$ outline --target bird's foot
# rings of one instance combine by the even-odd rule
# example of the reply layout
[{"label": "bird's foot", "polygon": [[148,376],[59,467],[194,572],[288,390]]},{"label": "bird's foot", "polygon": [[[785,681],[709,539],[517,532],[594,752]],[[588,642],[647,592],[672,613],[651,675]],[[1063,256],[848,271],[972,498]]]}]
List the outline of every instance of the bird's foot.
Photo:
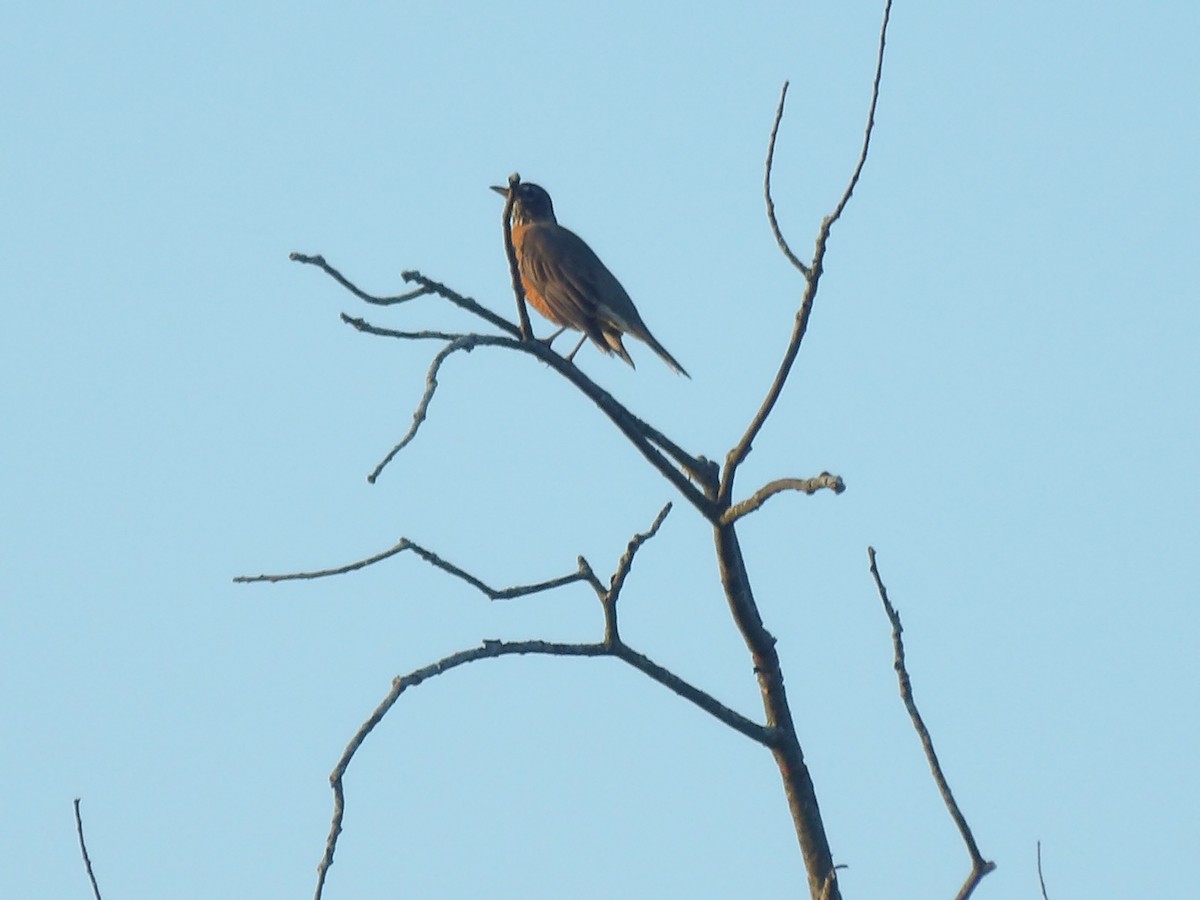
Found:
[{"label": "bird's foot", "polygon": [[573,349],[565,358],[566,361],[572,363],[575,355],[587,339],[587,335],[585,333],[580,339]]},{"label": "bird's foot", "polygon": [[548,348],[550,348],[555,339],[565,331],[566,327],[561,327],[552,334],[545,338],[538,338],[532,335],[531,340],[541,344]]}]

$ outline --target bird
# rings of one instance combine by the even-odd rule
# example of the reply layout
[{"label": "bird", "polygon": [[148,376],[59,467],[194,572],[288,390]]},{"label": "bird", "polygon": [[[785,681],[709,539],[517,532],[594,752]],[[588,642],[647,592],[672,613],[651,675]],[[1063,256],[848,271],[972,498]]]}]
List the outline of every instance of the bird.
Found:
[{"label": "bird", "polygon": [[[538,184],[520,181],[515,187],[511,215],[511,234],[521,281],[527,300],[543,317],[562,327],[550,340],[567,328],[582,332],[583,336],[567,359],[571,360],[588,337],[606,354],[615,354],[633,367],[634,363],[622,341],[623,335],[628,334],[646,343],[676,372],[690,378],[687,372],[649,331],[625,289],[584,240],[557,222],[550,194]],[[492,190],[507,198],[511,188],[491,185]]]}]

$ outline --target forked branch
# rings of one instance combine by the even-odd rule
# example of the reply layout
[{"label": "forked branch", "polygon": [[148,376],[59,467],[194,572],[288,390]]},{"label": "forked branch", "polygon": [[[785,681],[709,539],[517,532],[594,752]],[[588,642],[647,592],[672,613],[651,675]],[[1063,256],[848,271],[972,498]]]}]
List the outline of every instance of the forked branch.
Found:
[{"label": "forked branch", "polygon": [[779,228],[770,188],[777,133],[783,114],[787,92],[787,83],[782,90],[769,143],[764,189],[769,221],[778,244],[785,255],[801,273],[805,281],[805,290],[794,320],[793,330],[777,372],[761,404],[738,443],[727,455],[718,497],[719,501],[728,504],[731,500],[734,482],[738,468],[748,455],[754,442],[778,400],[787,381],[805,335],[822,274],[830,231],[845,209],[862,173],[868,155],[880,89],[892,0],[887,0],[879,36],[876,62],[868,113],[860,154],[847,186],[832,213],[823,220],[816,240],[813,259],[807,266],[797,258]]},{"label": "forked branch", "polygon": [[[590,585],[603,605],[605,620],[605,639],[594,643],[566,643],[535,640],[514,642],[486,640],[479,646],[457,652],[395,679],[389,692],[352,737],[330,776],[334,799],[331,825],[322,859],[319,864],[315,898],[321,900],[328,872],[332,865],[345,814],[344,777],[355,755],[368,736],[406,691],[436,676],[472,662],[516,655],[543,655],[567,657],[613,657],[628,664],[736,731],[765,746],[772,746],[774,733],[721,703],[713,697],[627,645],[620,639],[617,624],[617,601],[640,548],[656,534],[672,507],[668,503],[659,513],[647,531],[633,535],[606,589],[583,558],[579,558],[579,573],[528,587],[494,590],[473,576],[424,549],[403,540],[389,551],[362,562],[360,568],[410,548],[432,564],[476,587],[493,599],[501,599],[582,580]],[[352,570],[346,567],[305,576],[261,577],[241,580],[275,580],[285,577],[316,577]]]},{"label": "forked branch", "polygon": [[775,639],[762,620],[736,530],[736,522],[782,490],[841,486],[841,480],[830,475],[823,485],[783,479],[770,483],[742,503],[734,505],[732,498],[737,473],[774,408],[791,373],[806,331],[819,285],[830,228],[843,211],[862,170],[868,152],[879,92],[891,3],[887,0],[881,28],[870,104],[860,157],[841,199],[819,229],[813,261],[807,266],[797,258],[780,230],[771,193],[771,171],[787,93],[785,84],[779,101],[769,143],[764,184],[768,218],[781,250],[803,276],[805,287],[783,357],[762,402],[739,440],[727,454],[715,498],[722,517],[715,523],[714,536],[721,582],[732,617],[746,643],[760,688],[767,725],[773,736],[772,752],[780,773],[806,869],[810,896],[817,900],[840,900],[837,872],[813,783],[792,716]]},{"label": "forked branch", "polygon": [[[708,519],[715,520],[718,514],[715,504],[707,495],[716,485],[715,465],[702,457],[692,456],[658,430],[638,417],[574,365],[538,340],[519,340],[520,328],[475,302],[416,272],[404,272],[404,279],[420,283],[425,293],[437,295],[503,329],[512,337],[430,331],[401,331],[379,327],[343,313],[342,319],[358,331],[378,336],[409,340],[441,339],[450,343],[434,359],[427,375],[425,391],[414,412],[412,427],[368,477],[374,483],[389,462],[416,436],[436,389],[438,371],[446,358],[459,350],[469,351],[477,347],[499,347],[531,355],[547,365],[569,381],[600,408],[644,457],[695,507]],[[321,257],[292,253],[292,259],[318,266],[357,296],[368,296]],[[697,489],[693,480],[705,490]]]},{"label": "forked branch", "polygon": [[521,337],[519,329],[502,317],[497,315],[471,298],[457,293],[443,284],[424,277],[419,272],[406,271],[400,275],[407,282],[419,284],[418,288],[405,294],[386,297],[375,296],[362,290],[326,261],[322,255],[308,255],[293,251],[288,257],[293,261],[318,267],[357,297],[370,304],[384,306],[397,305],[426,295],[437,295],[516,337]]},{"label": "forked branch", "polygon": [[425,421],[430,403],[438,386],[437,375],[444,361],[452,354],[460,350],[470,351],[477,344],[477,336],[469,335],[453,340],[437,353],[431,362],[427,373],[425,390],[412,415],[412,424],[404,436],[385,456],[368,476],[368,482],[374,484],[385,467],[394,459],[397,454],[415,438],[421,425]]}]

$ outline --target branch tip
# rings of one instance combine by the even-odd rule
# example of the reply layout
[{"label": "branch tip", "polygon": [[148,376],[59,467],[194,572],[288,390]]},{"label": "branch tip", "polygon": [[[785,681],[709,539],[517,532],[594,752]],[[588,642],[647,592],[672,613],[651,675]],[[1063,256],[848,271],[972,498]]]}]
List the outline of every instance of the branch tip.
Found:
[{"label": "branch tip", "polygon": [[822,489],[830,490],[835,494],[844,493],[845,485],[841,477],[825,472],[813,478],[807,479],[785,478],[770,482],[750,497],[726,510],[721,519],[722,524],[730,524],[760,508],[771,497],[784,491],[796,491],[811,495]]},{"label": "branch tip", "polygon": [[101,900],[101,895],[86,845],[85,840],[80,806],[82,798],[75,798],[73,802],[75,820],[79,845],[86,872],[90,882],[95,900]]},{"label": "branch tip", "polygon": [[768,219],[771,230],[781,251],[791,264],[807,279],[812,275],[809,267],[798,258],[783,235],[777,219],[771,187],[772,172],[778,133],[783,116],[789,85],[789,81],[784,81],[770,133],[765,169],[764,184],[764,194]]}]

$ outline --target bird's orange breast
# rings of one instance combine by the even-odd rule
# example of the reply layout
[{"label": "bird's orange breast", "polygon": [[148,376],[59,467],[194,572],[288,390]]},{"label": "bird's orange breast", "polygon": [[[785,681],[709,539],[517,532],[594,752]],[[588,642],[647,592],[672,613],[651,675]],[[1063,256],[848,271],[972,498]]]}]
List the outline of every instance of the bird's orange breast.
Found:
[{"label": "bird's orange breast", "polygon": [[535,223],[515,225],[512,229],[512,239],[518,262],[518,270],[527,301],[545,318],[558,325],[573,325],[556,313],[545,297],[547,273],[560,269],[562,261],[537,258],[530,258],[528,247],[525,241],[525,235],[531,227],[552,228],[558,226]]}]

